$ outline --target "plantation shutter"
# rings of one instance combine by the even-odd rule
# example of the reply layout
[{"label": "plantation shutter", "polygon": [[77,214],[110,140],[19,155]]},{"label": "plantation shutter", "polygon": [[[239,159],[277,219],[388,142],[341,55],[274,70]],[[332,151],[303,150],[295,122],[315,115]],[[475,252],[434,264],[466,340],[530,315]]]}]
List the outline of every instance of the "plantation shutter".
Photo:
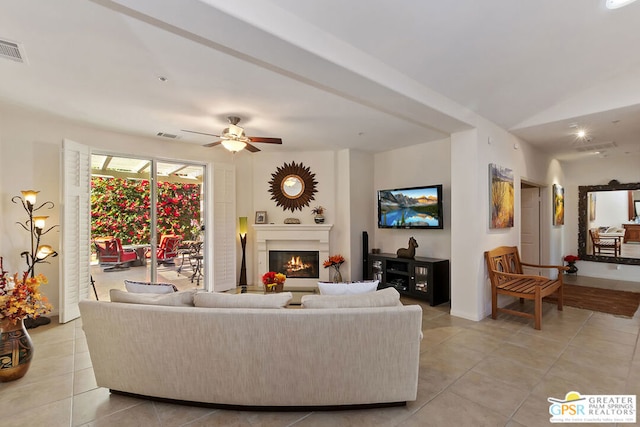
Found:
[{"label": "plantation shutter", "polygon": [[62,261],[59,314],[61,323],[65,323],[80,316],[78,305],[79,301],[88,297],[90,278],[90,151],[88,147],[66,139],[63,141],[62,162],[62,196],[61,229],[62,241],[60,254]]},{"label": "plantation shutter", "polygon": [[219,292],[228,290],[236,287],[236,275],[235,200],[235,169],[233,165],[221,164],[215,164],[213,168],[213,246],[213,278],[213,290]]}]

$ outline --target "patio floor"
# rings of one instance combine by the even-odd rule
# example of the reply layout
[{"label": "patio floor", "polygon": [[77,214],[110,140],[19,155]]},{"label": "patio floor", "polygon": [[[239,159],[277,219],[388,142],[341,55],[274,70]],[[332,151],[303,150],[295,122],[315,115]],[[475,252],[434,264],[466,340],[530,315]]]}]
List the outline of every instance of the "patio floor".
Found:
[{"label": "patio floor", "polygon": [[[145,281],[149,281],[150,275],[150,262],[145,266],[133,266],[126,269],[118,269],[106,271],[96,263],[91,265],[91,272],[95,285],[99,300],[109,300],[109,289],[118,289],[125,290],[124,284],[124,280]],[[157,273],[157,282],[174,284],[179,290],[198,289],[203,289],[203,277],[200,278],[199,285],[197,280],[190,281],[193,274],[193,268],[186,259],[182,270],[177,272],[181,265],[181,259],[177,259],[174,264],[165,264],[158,266]],[[92,288],[89,295],[90,297],[95,299]]]}]

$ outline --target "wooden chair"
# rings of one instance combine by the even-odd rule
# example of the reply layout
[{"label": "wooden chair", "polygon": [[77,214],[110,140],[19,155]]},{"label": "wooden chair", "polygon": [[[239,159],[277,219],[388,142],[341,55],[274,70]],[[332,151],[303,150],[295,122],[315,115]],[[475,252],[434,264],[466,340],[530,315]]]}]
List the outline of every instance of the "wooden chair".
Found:
[{"label": "wooden chair", "polygon": [[[503,312],[523,317],[534,319],[534,326],[536,330],[541,330],[542,306],[542,298],[557,292],[557,307],[560,312],[563,308],[563,272],[569,269],[565,266],[555,266],[537,265],[521,262],[517,247],[502,246],[484,253],[491,283],[492,303],[492,318],[496,319],[498,313]],[[534,301],[534,314],[521,311],[498,307],[497,300],[499,294],[520,298],[522,304],[526,298]],[[558,269],[558,277],[554,279],[533,275],[523,275],[522,266],[537,268]]]},{"label": "wooden chair", "polygon": [[621,250],[621,236],[611,236],[607,237],[602,235],[597,228],[589,229],[589,233],[592,241],[592,245],[593,255],[612,254],[616,257],[620,256]]}]

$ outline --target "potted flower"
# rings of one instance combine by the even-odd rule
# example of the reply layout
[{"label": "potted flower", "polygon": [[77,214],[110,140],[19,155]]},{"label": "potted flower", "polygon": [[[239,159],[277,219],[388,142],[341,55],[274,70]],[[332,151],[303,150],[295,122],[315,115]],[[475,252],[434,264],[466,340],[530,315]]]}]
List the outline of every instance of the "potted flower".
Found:
[{"label": "potted flower", "polygon": [[26,271],[21,277],[16,273],[10,279],[3,267],[3,260],[0,256],[0,349],[9,350],[2,352],[3,359],[0,365],[0,382],[12,381],[24,377],[30,365],[33,352],[33,345],[24,325],[24,319],[29,317],[34,319],[50,312],[52,308],[45,296],[41,294],[39,288],[41,284],[47,284],[47,278],[41,274],[31,278]]},{"label": "potted flower", "polygon": [[269,293],[272,292],[282,292],[286,277],[284,274],[271,271],[269,271],[262,276],[262,281],[265,287],[265,292]]},{"label": "potted flower", "polygon": [[324,217],[323,213],[324,213],[325,208],[321,206],[315,206],[317,207],[313,208],[311,212],[315,215],[314,219],[315,223],[319,224],[324,223],[325,218]]},{"label": "potted flower", "polygon": [[564,261],[567,262],[569,268],[570,269],[565,272],[568,274],[576,274],[578,270],[577,266],[574,264],[580,259],[578,256],[572,255],[567,255],[564,257]]},{"label": "potted flower", "polygon": [[340,271],[340,267],[345,261],[344,257],[339,254],[330,256],[327,260],[326,259],[323,263],[324,268],[328,268],[331,267],[335,270],[332,279],[333,283],[338,283],[343,281]]}]

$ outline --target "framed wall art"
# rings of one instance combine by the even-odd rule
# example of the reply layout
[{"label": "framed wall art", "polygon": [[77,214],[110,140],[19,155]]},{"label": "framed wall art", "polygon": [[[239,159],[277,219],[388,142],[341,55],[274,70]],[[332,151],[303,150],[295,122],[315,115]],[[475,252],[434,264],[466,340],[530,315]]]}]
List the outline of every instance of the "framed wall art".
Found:
[{"label": "framed wall art", "polygon": [[564,188],[557,184],[553,184],[553,225],[556,226],[560,225],[564,225]]},{"label": "framed wall art", "polygon": [[490,228],[494,229],[498,228],[508,228],[514,226],[514,179],[512,170],[495,164],[489,164],[490,218]]}]

